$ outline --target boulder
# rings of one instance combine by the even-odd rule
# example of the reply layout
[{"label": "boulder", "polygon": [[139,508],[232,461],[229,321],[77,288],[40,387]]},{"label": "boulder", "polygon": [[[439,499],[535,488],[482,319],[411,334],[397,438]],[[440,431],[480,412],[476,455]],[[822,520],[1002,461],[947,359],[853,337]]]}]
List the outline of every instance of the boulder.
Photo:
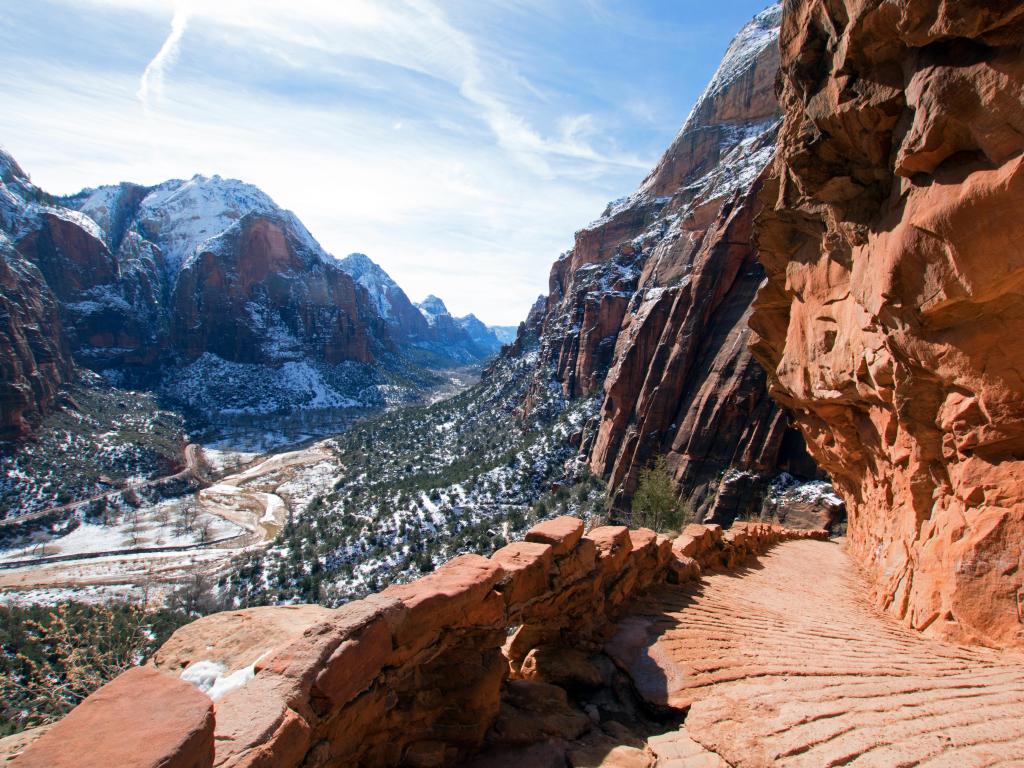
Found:
[{"label": "boulder", "polygon": [[209,768],[214,762],[214,727],[213,702],[189,683],[150,667],[136,667],[124,673],[96,691],[26,749],[12,764],[18,768],[198,768]]}]

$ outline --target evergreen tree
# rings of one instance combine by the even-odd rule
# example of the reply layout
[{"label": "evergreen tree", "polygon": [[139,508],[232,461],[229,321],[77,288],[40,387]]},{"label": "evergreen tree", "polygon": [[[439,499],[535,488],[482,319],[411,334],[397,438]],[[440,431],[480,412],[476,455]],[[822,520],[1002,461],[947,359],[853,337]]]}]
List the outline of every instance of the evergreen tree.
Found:
[{"label": "evergreen tree", "polygon": [[659,532],[678,531],[690,518],[689,509],[677,498],[673,480],[664,456],[660,454],[653,464],[641,471],[637,490],[633,496],[631,509],[632,525],[647,527]]}]

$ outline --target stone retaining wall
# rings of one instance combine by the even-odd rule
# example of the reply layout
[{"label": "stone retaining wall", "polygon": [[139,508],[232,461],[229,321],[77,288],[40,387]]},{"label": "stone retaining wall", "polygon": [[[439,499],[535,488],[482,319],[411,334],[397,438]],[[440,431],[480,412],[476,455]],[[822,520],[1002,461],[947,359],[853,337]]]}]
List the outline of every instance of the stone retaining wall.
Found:
[{"label": "stone retaining wall", "polygon": [[[822,531],[793,531],[758,523],[737,524],[724,533],[718,526],[690,525],[675,541],[646,529],[604,526],[585,533],[582,520],[561,516],[530,529],[525,540],[508,545],[489,558],[475,555],[458,556],[431,574],[333,610],[312,606],[282,606],[216,614],[179,629],[147,667],[128,671],[91,696],[13,761],[18,768],[93,768],[159,766],[167,768],[330,766],[436,766],[453,764],[477,751],[499,710],[502,685],[510,677],[520,677],[531,650],[549,642],[586,648],[605,639],[624,601],[658,581],[678,583],[699,579],[703,569],[730,569],[785,538],[825,537]],[[228,669],[252,668],[251,679],[216,702],[179,677],[182,670],[198,661],[220,662]]]}]

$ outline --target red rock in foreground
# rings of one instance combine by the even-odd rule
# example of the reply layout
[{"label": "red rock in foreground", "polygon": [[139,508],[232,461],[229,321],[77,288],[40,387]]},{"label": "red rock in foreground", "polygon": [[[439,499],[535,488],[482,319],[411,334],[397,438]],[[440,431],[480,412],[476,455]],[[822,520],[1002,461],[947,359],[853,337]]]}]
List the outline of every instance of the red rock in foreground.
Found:
[{"label": "red rock in foreground", "polygon": [[1024,645],[1024,344],[1024,251],[1020,239],[1024,214],[1024,8],[1017,2],[911,0],[907,2],[802,0],[789,4],[782,28],[781,103],[785,116],[772,173],[762,198],[767,209],[758,220],[760,256],[769,280],[758,296],[751,324],[759,336],[752,349],[770,373],[772,394],[794,414],[812,452],[848,503],[851,549],[873,574],[876,601],[917,629],[995,645]]},{"label": "red rock in foreground", "polygon": [[[166,768],[336,766],[438,766],[454,764],[478,751],[500,716],[497,739],[506,746],[547,738],[549,727],[568,738],[589,734],[578,750],[607,748],[587,716],[551,699],[550,679],[572,685],[595,686],[602,680],[578,648],[594,648],[631,598],[665,579],[677,583],[698,579],[701,569],[732,568],[783,539],[821,537],[823,532],[792,532],[762,524],[738,525],[724,535],[719,526],[689,526],[685,558],[674,553],[672,540],[651,531],[608,526],[582,536],[583,521],[562,517],[537,526],[528,537],[544,541],[513,544],[489,558],[469,554],[454,559],[430,575],[336,609],[284,606],[212,615],[179,629],[157,655],[157,662],[170,671],[198,661],[221,661],[226,668],[251,664],[258,653],[253,676],[217,701],[214,727],[211,701],[189,684],[153,667],[133,669],[98,691],[15,759],[17,768],[143,766]],[[558,718],[537,731],[537,708]],[[506,678],[521,674],[534,679],[505,687]]]},{"label": "red rock in foreground", "polygon": [[19,768],[81,768],[85,766],[128,768],[201,768],[212,764],[214,749],[213,703],[192,685],[173,676],[148,667],[139,667],[128,671],[92,694],[54,727],[44,734],[12,763]]}]

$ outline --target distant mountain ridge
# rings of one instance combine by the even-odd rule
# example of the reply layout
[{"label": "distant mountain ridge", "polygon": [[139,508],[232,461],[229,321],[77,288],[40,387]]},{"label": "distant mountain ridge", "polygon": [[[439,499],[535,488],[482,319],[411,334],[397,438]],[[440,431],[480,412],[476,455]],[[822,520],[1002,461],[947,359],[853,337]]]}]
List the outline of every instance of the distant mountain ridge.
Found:
[{"label": "distant mountain ridge", "polygon": [[477,363],[494,353],[501,343],[480,344],[456,322],[450,333],[430,323],[389,276],[363,254],[339,261],[325,251],[298,218],[252,184],[216,176],[167,181],[150,187],[129,183],[103,186],[58,199],[35,186],[13,158],[0,151],[0,221],[3,285],[0,301],[14,308],[0,317],[0,369],[5,374],[0,400],[5,406],[0,431],[7,438],[23,436],[53,403],[57,387],[72,376],[76,364],[103,373],[111,382],[155,389],[199,412],[279,412],[300,408],[373,407],[390,398],[412,396],[415,382],[431,378],[424,368]]}]

